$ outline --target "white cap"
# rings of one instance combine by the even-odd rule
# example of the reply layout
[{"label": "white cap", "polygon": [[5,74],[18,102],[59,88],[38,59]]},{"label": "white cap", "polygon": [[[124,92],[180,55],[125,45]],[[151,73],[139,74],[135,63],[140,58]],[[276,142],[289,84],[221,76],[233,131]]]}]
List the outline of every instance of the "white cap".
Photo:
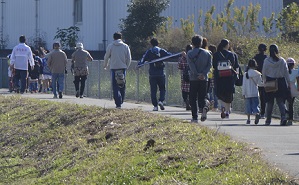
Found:
[{"label": "white cap", "polygon": [[76,48],[80,48],[83,49],[83,44],[80,42],[79,41],[76,45]]}]

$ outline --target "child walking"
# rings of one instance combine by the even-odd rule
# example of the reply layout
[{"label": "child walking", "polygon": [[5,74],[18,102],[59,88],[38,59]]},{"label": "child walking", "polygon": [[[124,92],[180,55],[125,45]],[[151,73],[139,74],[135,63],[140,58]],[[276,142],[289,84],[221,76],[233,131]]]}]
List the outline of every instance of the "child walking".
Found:
[{"label": "child walking", "polygon": [[[181,85],[182,97],[184,101],[186,106],[186,110],[191,110],[191,107],[189,102],[190,84],[189,79],[184,79],[184,73],[188,73],[189,67],[187,62],[186,55],[185,55],[181,57],[180,57],[178,61],[178,69],[181,70]],[[186,48],[185,52],[187,53],[188,51],[192,50],[192,45],[187,45]]]},{"label": "child walking", "polygon": [[258,87],[261,83],[262,81],[261,74],[260,72],[256,70],[257,66],[257,62],[253,59],[249,59],[248,65],[243,78],[242,93],[244,99],[245,97],[245,114],[247,114],[247,119],[246,124],[250,124],[250,116],[251,114],[255,114],[255,119],[254,123],[258,125],[260,117],[259,102],[259,94]]},{"label": "child walking", "polygon": [[289,71],[290,83],[290,94],[289,94],[287,99],[286,99],[288,104],[287,109],[288,116],[288,120],[287,125],[292,125],[293,123],[293,106],[295,98],[299,96],[298,86],[297,86],[299,82],[299,77],[298,70],[294,68],[295,63],[296,63],[294,59],[292,58],[288,58],[286,62],[287,62],[288,67]]}]

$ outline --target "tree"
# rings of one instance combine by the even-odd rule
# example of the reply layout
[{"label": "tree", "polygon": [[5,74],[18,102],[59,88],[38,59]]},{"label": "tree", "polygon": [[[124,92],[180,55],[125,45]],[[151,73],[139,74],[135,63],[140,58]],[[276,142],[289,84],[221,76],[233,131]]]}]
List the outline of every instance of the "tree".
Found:
[{"label": "tree", "polygon": [[71,27],[64,29],[57,28],[56,35],[54,38],[55,39],[59,39],[60,41],[60,43],[63,49],[74,49],[79,38],[78,35],[79,30],[80,32],[80,28],[76,26],[71,26]]},{"label": "tree", "polygon": [[284,8],[281,13],[279,13],[277,20],[277,28],[281,31],[283,36],[291,38],[296,38],[294,39],[299,40],[299,18],[298,20],[299,12],[299,6],[294,2]]},{"label": "tree", "polygon": [[263,21],[262,23],[264,28],[264,32],[269,35],[273,32],[272,31],[274,25],[274,21],[275,13],[272,13],[270,18],[263,17]]},{"label": "tree", "polygon": [[139,57],[143,53],[145,48],[147,45],[147,39],[152,36],[157,29],[162,25],[165,20],[166,22],[166,17],[160,16],[160,13],[164,10],[169,6],[169,0],[130,0],[130,5],[129,3],[127,12],[130,14],[125,19],[121,19],[120,27],[123,37],[125,41],[131,48],[132,53],[133,57]]}]

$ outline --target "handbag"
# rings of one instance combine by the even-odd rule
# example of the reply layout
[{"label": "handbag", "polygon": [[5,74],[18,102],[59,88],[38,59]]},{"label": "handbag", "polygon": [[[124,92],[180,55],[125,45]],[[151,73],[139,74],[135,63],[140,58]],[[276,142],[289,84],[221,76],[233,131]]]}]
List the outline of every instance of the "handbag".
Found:
[{"label": "handbag", "polygon": [[228,77],[233,75],[232,66],[230,60],[226,59],[226,57],[224,57],[224,56],[221,52],[220,53],[223,57],[225,59],[218,62],[217,70],[218,68],[218,73],[219,77]]},{"label": "handbag", "polygon": [[243,84],[243,73],[241,68],[239,66],[239,71],[238,78],[235,82],[235,85],[238,86],[242,86]]},{"label": "handbag", "polygon": [[264,88],[266,93],[272,92],[276,92],[278,89],[278,83],[277,79],[270,81],[266,81],[264,84]]}]

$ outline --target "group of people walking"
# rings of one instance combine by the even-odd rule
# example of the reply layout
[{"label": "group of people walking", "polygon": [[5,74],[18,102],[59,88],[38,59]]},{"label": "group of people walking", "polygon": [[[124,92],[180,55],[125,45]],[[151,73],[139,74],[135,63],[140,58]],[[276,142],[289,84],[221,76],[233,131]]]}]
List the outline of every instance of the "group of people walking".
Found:
[{"label": "group of people walking", "polygon": [[[51,52],[48,52],[42,49],[32,52],[32,49],[25,43],[26,39],[23,34],[19,39],[19,44],[13,48],[11,55],[9,55],[9,76],[11,76],[10,91],[14,90],[18,93],[23,94],[28,87],[31,92],[37,92],[39,88],[41,92],[46,92],[51,87],[54,98],[62,98],[63,96],[65,75],[67,72],[66,68],[67,64],[67,56],[65,52],[61,50],[61,46],[59,42],[54,42],[53,47]],[[83,43],[77,43],[76,47],[76,51],[72,55],[72,69],[74,76],[74,81],[76,92],[76,97],[83,98],[83,94],[88,73],[87,61],[92,61],[93,59],[89,53],[89,52],[83,49]]]},{"label": "group of people walking", "polygon": [[[226,39],[222,39],[217,47],[214,45],[208,45],[207,39],[197,34],[191,38],[192,44],[186,45],[186,50],[176,54],[171,53],[159,46],[159,42],[155,37],[150,40],[151,47],[144,54],[142,58],[137,64],[137,68],[149,63],[149,79],[151,99],[153,106],[153,111],[164,110],[165,106],[164,104],[166,91],[165,84],[164,59],[179,55],[178,67],[181,71],[181,84],[182,96],[186,106],[186,110],[191,110],[192,116],[191,122],[198,123],[199,113],[201,122],[207,120],[207,114],[210,109],[219,109],[221,118],[229,118],[235,91],[235,86],[242,86],[242,94],[245,101],[245,112],[247,116],[246,124],[251,124],[250,115],[255,115],[254,123],[258,125],[260,118],[266,118],[265,124],[270,126],[274,102],[276,99],[281,115],[281,125],[291,125],[293,120],[293,108],[294,98],[299,95],[298,91],[297,82],[299,82],[299,75],[298,70],[294,70],[295,62],[293,58],[284,59],[279,54],[278,45],[271,45],[269,48],[269,56],[266,55],[267,47],[265,44],[259,44],[258,49],[259,53],[250,59],[243,75],[238,59],[238,55],[232,50],[231,43]],[[115,102],[116,108],[121,108],[125,98],[126,82],[126,73],[131,63],[131,52],[129,46],[122,41],[122,35],[119,31],[113,34],[114,42],[108,45],[104,58],[104,69],[110,68],[113,96]],[[13,49],[10,59],[10,65],[14,72],[14,84],[20,93],[24,93],[26,85],[28,66],[33,70],[36,64],[30,47],[25,44],[25,35],[19,38],[20,44]],[[64,86],[64,78],[67,61],[67,56],[60,48],[60,44],[56,41],[53,45],[53,50],[47,54],[44,53],[40,63],[47,66],[51,75],[54,98],[62,98]],[[72,55],[72,65],[71,69],[74,76],[74,83],[76,92],[75,96],[82,98],[85,86],[85,82],[89,73],[87,62],[94,60],[89,52],[83,49],[83,43],[77,43],[76,50]]]}]

